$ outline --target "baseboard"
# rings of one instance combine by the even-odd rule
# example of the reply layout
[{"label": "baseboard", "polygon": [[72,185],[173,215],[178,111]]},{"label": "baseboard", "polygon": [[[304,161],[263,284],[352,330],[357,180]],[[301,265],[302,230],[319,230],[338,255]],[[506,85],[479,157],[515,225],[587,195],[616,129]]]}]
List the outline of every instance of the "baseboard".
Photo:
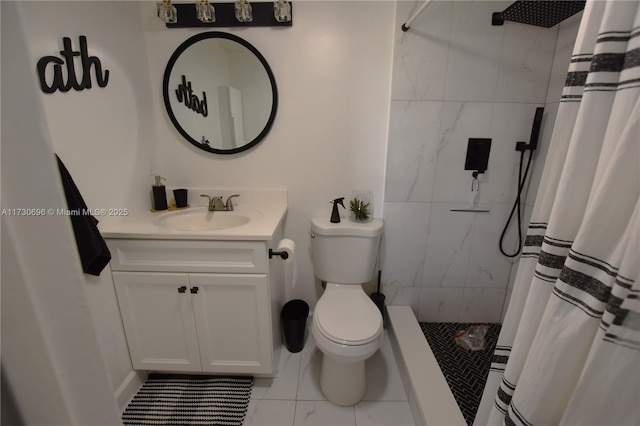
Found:
[{"label": "baseboard", "polygon": [[148,373],[139,371],[131,371],[126,378],[113,394],[120,412],[123,412],[124,410],[140,388],[146,379]]},{"label": "baseboard", "polygon": [[466,422],[442,373],[413,312],[409,306],[387,306],[394,350],[401,376],[403,380],[416,425],[465,425]]}]

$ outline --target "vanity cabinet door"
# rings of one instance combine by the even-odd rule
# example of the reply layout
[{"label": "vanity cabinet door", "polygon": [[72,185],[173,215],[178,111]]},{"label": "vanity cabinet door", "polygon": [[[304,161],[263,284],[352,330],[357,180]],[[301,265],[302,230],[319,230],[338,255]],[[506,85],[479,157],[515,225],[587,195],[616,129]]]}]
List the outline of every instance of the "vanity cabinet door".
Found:
[{"label": "vanity cabinet door", "polygon": [[189,278],[192,289],[198,289],[192,296],[200,353],[201,366],[203,372],[269,374],[273,373],[272,360],[273,352],[268,284],[267,274],[191,274]]},{"label": "vanity cabinet door", "polygon": [[115,287],[130,353],[134,369],[145,370],[190,371],[200,371],[200,363],[192,303],[193,294],[189,291],[189,276],[185,273],[119,272],[113,272]]}]

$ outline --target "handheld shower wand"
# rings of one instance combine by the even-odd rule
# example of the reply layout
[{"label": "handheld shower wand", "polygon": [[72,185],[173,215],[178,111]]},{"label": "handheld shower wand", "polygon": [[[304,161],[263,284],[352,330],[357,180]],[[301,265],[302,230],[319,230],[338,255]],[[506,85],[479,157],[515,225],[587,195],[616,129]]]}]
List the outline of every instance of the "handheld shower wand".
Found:
[{"label": "handheld shower wand", "polygon": [[[521,152],[519,166],[517,194],[516,200],[500,237],[499,246],[501,253],[505,256],[511,258],[518,256],[521,252],[523,243],[522,228],[521,194],[524,187],[533,157],[534,152],[537,147],[540,131],[544,108],[538,107],[535,113],[529,145],[525,142],[516,142],[516,150]],[[504,239],[511,221],[517,209],[518,244],[515,253],[507,253],[503,247]],[[526,151],[530,151],[527,164],[523,174],[524,155]]]}]

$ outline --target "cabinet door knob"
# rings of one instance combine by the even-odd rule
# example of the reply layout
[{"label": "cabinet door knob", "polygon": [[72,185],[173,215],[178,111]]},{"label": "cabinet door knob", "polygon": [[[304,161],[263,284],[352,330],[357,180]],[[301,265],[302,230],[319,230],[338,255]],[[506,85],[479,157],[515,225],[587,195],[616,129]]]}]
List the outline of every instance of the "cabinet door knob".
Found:
[{"label": "cabinet door knob", "polygon": [[185,293],[187,288],[186,286],[180,286],[182,287],[178,287],[178,292],[181,293]]},{"label": "cabinet door knob", "polygon": [[190,291],[193,295],[194,294],[198,293],[199,288],[196,286],[195,286],[191,288]]}]

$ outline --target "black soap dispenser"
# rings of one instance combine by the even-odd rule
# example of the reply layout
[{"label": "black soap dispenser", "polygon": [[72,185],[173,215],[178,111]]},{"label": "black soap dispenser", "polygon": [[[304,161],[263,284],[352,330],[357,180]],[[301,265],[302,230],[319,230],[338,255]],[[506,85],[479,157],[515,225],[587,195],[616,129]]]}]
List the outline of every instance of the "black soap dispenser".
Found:
[{"label": "black soap dispenser", "polygon": [[344,197],[339,198],[335,199],[331,202],[333,203],[333,207],[330,220],[331,223],[340,223],[341,220],[340,217],[338,209],[338,204],[340,204],[344,209],[345,207],[343,203]]},{"label": "black soap dispenser", "polygon": [[153,201],[155,210],[166,210],[168,209],[165,185],[161,184],[161,180],[167,180],[159,175],[155,175],[155,183],[152,187],[153,193]]}]

